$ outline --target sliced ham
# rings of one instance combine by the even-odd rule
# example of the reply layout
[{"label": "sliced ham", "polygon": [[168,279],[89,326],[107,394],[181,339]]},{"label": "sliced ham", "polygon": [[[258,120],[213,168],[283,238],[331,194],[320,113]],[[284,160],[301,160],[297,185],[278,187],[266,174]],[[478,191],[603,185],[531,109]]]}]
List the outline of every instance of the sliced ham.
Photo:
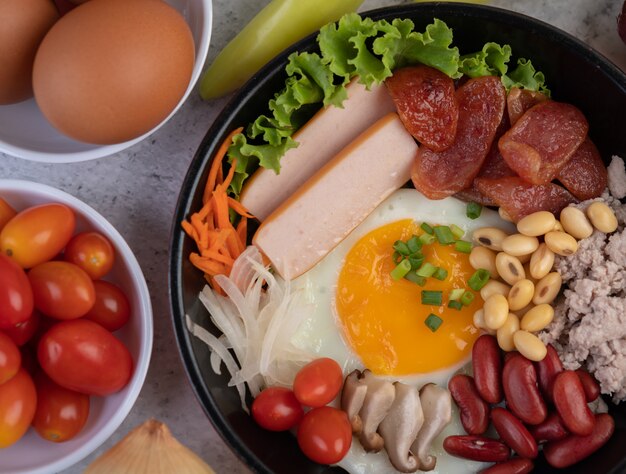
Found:
[{"label": "sliced ham", "polygon": [[272,170],[260,168],[250,177],[243,189],[240,198],[241,203],[257,218],[262,221],[319,169],[360,134],[380,118],[396,109],[384,85],[374,86],[369,91],[354,79],[347,87],[348,97],[343,103],[343,109],[331,106],[321,110],[300,129],[292,138],[299,143],[298,147],[288,150],[281,159],[281,169],[278,175]]},{"label": "sliced ham", "polygon": [[510,124],[514,125],[524,113],[535,105],[543,101],[548,100],[547,96],[540,92],[517,88],[518,87],[513,87],[509,92],[507,98],[507,111]]},{"label": "sliced ham", "polygon": [[338,154],[265,219],[253,237],[253,242],[270,260],[274,269],[284,278],[288,280],[295,278],[311,268],[335,247],[387,197],[410,179],[410,168],[419,147],[407,131],[396,113],[391,113],[378,121]]}]

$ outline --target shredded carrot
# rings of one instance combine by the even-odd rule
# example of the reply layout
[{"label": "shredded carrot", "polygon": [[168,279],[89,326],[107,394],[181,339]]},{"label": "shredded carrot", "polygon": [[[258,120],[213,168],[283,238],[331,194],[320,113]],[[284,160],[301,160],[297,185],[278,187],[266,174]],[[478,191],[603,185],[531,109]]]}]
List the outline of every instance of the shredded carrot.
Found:
[{"label": "shredded carrot", "polygon": [[[189,257],[192,264],[205,273],[205,278],[212,288],[223,294],[214,277],[220,274],[229,275],[235,260],[246,248],[247,219],[253,217],[242,204],[228,195],[227,190],[234,176],[236,162],[232,163],[226,176],[223,175],[223,161],[234,136],[242,131],[241,127],[230,133],[221,145],[214,157],[203,193],[203,206],[199,211],[192,214],[188,220],[181,223],[183,229],[187,235],[193,239],[199,252],[192,252]],[[236,229],[230,221],[230,210],[241,216]]]}]

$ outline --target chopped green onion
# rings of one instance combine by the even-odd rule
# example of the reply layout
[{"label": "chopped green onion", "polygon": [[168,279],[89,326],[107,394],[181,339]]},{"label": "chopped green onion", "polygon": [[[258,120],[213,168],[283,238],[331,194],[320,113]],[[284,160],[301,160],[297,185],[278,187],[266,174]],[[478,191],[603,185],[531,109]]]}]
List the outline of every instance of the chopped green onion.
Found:
[{"label": "chopped green onion", "polygon": [[396,265],[400,263],[404,257],[396,251],[393,252],[392,258],[394,262]]},{"label": "chopped green onion", "polygon": [[397,240],[393,245],[394,250],[400,254],[404,256],[408,256],[411,253],[406,243],[400,240]]},{"label": "chopped green onion", "polygon": [[459,300],[465,291],[464,289],[452,289],[449,295],[449,300],[454,301]]},{"label": "chopped green onion", "polygon": [[472,243],[467,241],[457,240],[455,243],[455,249],[460,252],[468,254],[471,253],[472,247]]},{"label": "chopped green onion", "polygon": [[422,243],[423,244],[427,245],[432,244],[435,240],[435,236],[427,233],[423,233],[425,234],[420,235],[419,239]]},{"label": "chopped green onion", "polygon": [[428,224],[425,222],[421,224],[420,228],[425,232],[428,234],[432,235],[434,232],[433,228]]},{"label": "chopped green onion", "polygon": [[454,300],[450,300],[448,304],[448,308],[456,309],[457,310],[461,310],[463,306],[463,304],[459,301]]},{"label": "chopped green onion", "polygon": [[433,332],[436,332],[441,325],[443,321],[440,317],[436,315],[431,313],[432,314],[429,314],[425,321],[425,325]]},{"label": "chopped green onion", "polygon": [[411,266],[408,260],[404,259],[390,272],[392,278],[397,281],[404,277],[411,269]]},{"label": "chopped green onion", "polygon": [[417,273],[413,271],[411,271],[406,274],[404,278],[420,286],[424,286],[426,283],[427,279],[424,277],[417,275]]},{"label": "chopped green onion", "polygon": [[473,293],[468,290],[466,290],[463,294],[460,299],[460,302],[465,306],[466,306],[470,305],[473,301],[475,297],[474,293]]},{"label": "chopped green onion", "polygon": [[438,226],[433,229],[438,242],[442,245],[448,245],[454,243],[455,241],[454,235],[448,226]]},{"label": "chopped green onion", "polygon": [[437,291],[421,290],[421,303],[424,305],[432,305],[441,306],[443,297],[442,296],[442,291]]},{"label": "chopped green onion", "polygon": [[482,205],[479,204],[475,202],[470,202],[467,204],[466,213],[467,217],[471,219],[475,219],[479,217],[481,215],[482,209]]},{"label": "chopped green onion", "polygon": [[411,254],[415,254],[419,252],[421,250],[422,244],[418,237],[414,234],[407,242],[407,246]]},{"label": "chopped green onion", "polygon": [[442,281],[446,279],[448,275],[448,271],[440,267],[438,267],[432,276],[434,278]]},{"label": "chopped green onion", "polygon": [[486,285],[490,278],[490,274],[488,270],[480,268],[482,269],[475,270],[477,271],[472,275],[468,281],[468,285],[472,290],[477,291],[481,289]]},{"label": "chopped green onion", "polygon": [[411,267],[411,270],[416,270],[421,267],[422,263],[423,265],[424,259],[425,257],[420,253],[421,254],[409,256],[408,259],[410,263]]},{"label": "chopped green onion", "polygon": [[465,231],[458,226],[454,224],[450,224],[450,229],[455,238],[458,239],[462,238],[465,233]]},{"label": "chopped green onion", "polygon": [[428,262],[426,262],[416,271],[417,275],[424,277],[431,277],[435,272],[437,268],[433,265]]}]

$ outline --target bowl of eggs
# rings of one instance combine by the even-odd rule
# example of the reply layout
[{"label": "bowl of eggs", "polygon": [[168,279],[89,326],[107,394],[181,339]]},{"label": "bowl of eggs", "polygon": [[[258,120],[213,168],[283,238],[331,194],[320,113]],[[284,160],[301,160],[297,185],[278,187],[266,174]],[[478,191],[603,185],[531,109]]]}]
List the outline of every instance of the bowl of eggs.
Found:
[{"label": "bowl of eggs", "polygon": [[[530,282],[530,255],[537,247],[515,253],[513,266],[475,262],[472,249],[485,247],[495,259],[495,241],[520,231],[517,213],[531,197],[523,193],[494,207],[469,205],[458,196],[445,190],[465,172],[466,146],[445,181],[416,179],[414,160],[419,152],[424,162],[437,144],[425,146],[431,137],[411,134],[401,107],[404,97],[393,84],[403,78],[397,70],[380,86],[371,77],[399,64],[435,85],[444,71],[459,103],[457,138],[477,116],[482,122],[474,130],[491,127],[490,144],[503,115],[489,120],[487,109],[463,116],[463,91],[476,86],[499,96],[504,108],[512,81],[538,95],[577,106],[584,114],[603,169],[614,155],[626,154],[626,143],[616,124],[626,119],[626,78],[621,71],[579,41],[549,25],[515,13],[484,6],[434,3],[387,8],[343,18],[339,23],[301,41],[270,62],[231,100],[205,136],[183,183],[174,221],[170,254],[170,292],[173,322],[184,364],[199,401],[218,432],[254,472],[480,472],[494,462],[507,462],[512,472],[554,472],[567,465],[567,472],[620,472],[626,461],[622,452],[624,409],[604,397],[614,424],[601,444],[594,433],[594,448],[570,463],[575,435],[557,447],[538,439],[544,454],[527,453],[518,445],[511,450],[498,426],[473,432],[463,400],[458,396],[460,383],[483,385],[472,361],[481,357],[472,347],[487,336],[503,361],[539,365],[549,351],[530,329],[512,331],[523,333],[517,346],[496,334],[493,310],[482,306],[492,297],[512,301],[511,289],[522,271]],[[288,104],[314,80],[317,54],[323,56],[330,50],[337,61],[322,60],[337,76],[354,68],[371,81],[367,89],[355,81],[347,85],[342,108],[303,109],[294,124],[307,124],[293,135],[297,148],[259,115],[270,114],[280,124],[283,100]],[[550,209],[549,233],[564,206],[579,202],[564,189],[565,177],[539,199]],[[512,52],[514,59],[531,58],[533,84],[526,82],[511,60],[507,77],[491,59]],[[269,169],[254,170],[256,159],[281,146],[280,175]],[[467,436],[479,433],[495,443],[488,456],[476,455]],[[341,49],[342,34],[367,34],[380,24],[380,35]],[[446,64],[474,51],[471,62],[459,67],[470,79],[446,70]],[[491,288],[506,287],[508,296],[482,293],[493,266]],[[429,34],[439,49],[430,56],[424,36],[407,33],[412,29]],[[327,82],[319,81],[319,95],[332,104]],[[506,407],[515,408],[514,395],[505,379]],[[486,413],[503,399],[483,397]],[[421,42],[413,60],[400,57],[410,54],[412,41]],[[420,421],[413,421],[417,397],[421,400]],[[408,45],[394,50],[395,41],[404,34]],[[544,234],[534,234],[532,244],[543,244]],[[491,74],[475,73],[481,63]],[[514,173],[492,179],[518,179]],[[503,76],[501,85],[490,76]],[[578,143],[586,137],[586,124]]]},{"label": "bowl of eggs", "polygon": [[182,105],[193,89],[202,69],[208,50],[211,31],[212,11],[210,0],[124,2],[115,0],[75,1],[31,0],[24,2],[17,0],[2,3],[2,17],[8,19],[0,52],[0,91],[0,152],[41,162],[76,162],[111,155],[137,143],[162,126]]}]

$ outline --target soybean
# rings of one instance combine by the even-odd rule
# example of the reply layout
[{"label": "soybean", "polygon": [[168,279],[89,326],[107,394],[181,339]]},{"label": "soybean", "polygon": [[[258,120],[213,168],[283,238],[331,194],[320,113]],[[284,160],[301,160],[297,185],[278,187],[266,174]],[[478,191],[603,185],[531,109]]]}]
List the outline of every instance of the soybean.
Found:
[{"label": "soybean", "polygon": [[496,268],[500,277],[510,285],[514,285],[516,282],[525,278],[525,271],[519,259],[504,252],[501,252],[496,255]]},{"label": "soybean", "polygon": [[530,262],[526,262],[528,263],[524,263],[523,266],[525,273],[525,277],[531,281],[535,284],[537,283],[537,279],[533,277],[530,273]]},{"label": "soybean", "polygon": [[562,256],[569,256],[574,254],[578,249],[578,243],[572,236],[564,232],[558,231],[551,231],[544,236],[545,242],[549,249],[555,253]]},{"label": "soybean", "polygon": [[508,236],[505,232],[498,228],[492,227],[484,227],[476,230],[473,234],[473,238],[474,242],[495,251],[502,251],[502,241]]},{"label": "soybean", "polygon": [[509,308],[507,298],[502,295],[495,294],[489,297],[485,302],[483,306],[485,324],[487,328],[495,330],[499,329],[504,324],[509,313]]},{"label": "soybean", "polygon": [[554,215],[550,212],[546,211],[539,211],[522,218],[517,225],[518,232],[527,236],[536,237],[543,235],[553,230],[556,222]]},{"label": "soybean", "polygon": [[614,232],[618,227],[617,219],[614,213],[605,203],[596,201],[591,204],[586,210],[587,216],[595,228],[600,231],[606,233]]},{"label": "soybean", "polygon": [[554,309],[551,305],[543,303],[536,306],[529,310],[523,317],[520,324],[521,329],[531,332],[535,332],[543,330],[546,326],[552,322],[554,315]]},{"label": "soybean", "polygon": [[512,286],[507,298],[510,310],[515,311],[520,310],[527,306],[531,302],[534,295],[534,285],[529,279],[521,279]]},{"label": "soybean", "polygon": [[496,256],[495,252],[485,247],[477,246],[471,250],[469,258],[470,265],[476,270],[481,268],[489,271],[491,279],[498,278],[498,275],[495,262]]},{"label": "soybean", "polygon": [[531,253],[523,255],[517,257],[520,262],[520,263],[525,264],[529,262],[531,258],[532,254]]},{"label": "soybean", "polygon": [[517,257],[531,254],[539,247],[539,242],[537,238],[520,234],[515,234],[505,238],[502,242],[502,250],[510,255],[517,256]]},{"label": "soybean", "polygon": [[487,283],[480,291],[481,298],[485,301],[491,296],[495,294],[499,294],[507,297],[511,288],[510,286],[499,281],[495,280],[489,280]]},{"label": "soybean", "polygon": [[557,220],[555,223],[554,229],[552,230],[557,231],[564,231],[564,230],[563,226],[561,222]]},{"label": "soybean", "polygon": [[532,254],[529,265],[530,275],[536,279],[540,279],[547,275],[551,270],[554,264],[555,256],[554,252],[548,248],[548,247],[545,243],[541,243],[536,251]]},{"label": "soybean", "polygon": [[481,329],[485,330],[488,334],[493,335],[495,334],[495,331],[488,328],[487,327],[484,320],[484,311],[483,309],[479,309],[474,313],[473,318],[473,323],[475,327]]},{"label": "soybean", "polygon": [[524,330],[519,330],[513,334],[513,340],[515,348],[525,357],[529,360],[539,362],[545,358],[547,351],[545,344],[536,336]]},{"label": "soybean", "polygon": [[515,350],[515,346],[513,340],[513,335],[518,331],[520,327],[520,323],[518,318],[514,313],[509,313],[504,324],[497,330],[496,335],[497,340],[498,344],[502,350],[509,352]]},{"label": "soybean", "polygon": [[593,232],[593,227],[583,212],[583,211],[575,207],[571,206],[563,209],[560,215],[560,219],[564,230],[575,238],[579,240],[589,237]]},{"label": "soybean", "polygon": [[562,283],[562,278],[559,272],[551,272],[539,281],[535,286],[535,292],[533,298],[533,303],[536,305],[547,303],[548,304],[552,303],[560,291]]},{"label": "soybean", "polygon": [[530,303],[521,309],[515,311],[511,311],[519,318],[522,318],[526,313],[534,307],[534,306],[531,301],[531,303]]}]

